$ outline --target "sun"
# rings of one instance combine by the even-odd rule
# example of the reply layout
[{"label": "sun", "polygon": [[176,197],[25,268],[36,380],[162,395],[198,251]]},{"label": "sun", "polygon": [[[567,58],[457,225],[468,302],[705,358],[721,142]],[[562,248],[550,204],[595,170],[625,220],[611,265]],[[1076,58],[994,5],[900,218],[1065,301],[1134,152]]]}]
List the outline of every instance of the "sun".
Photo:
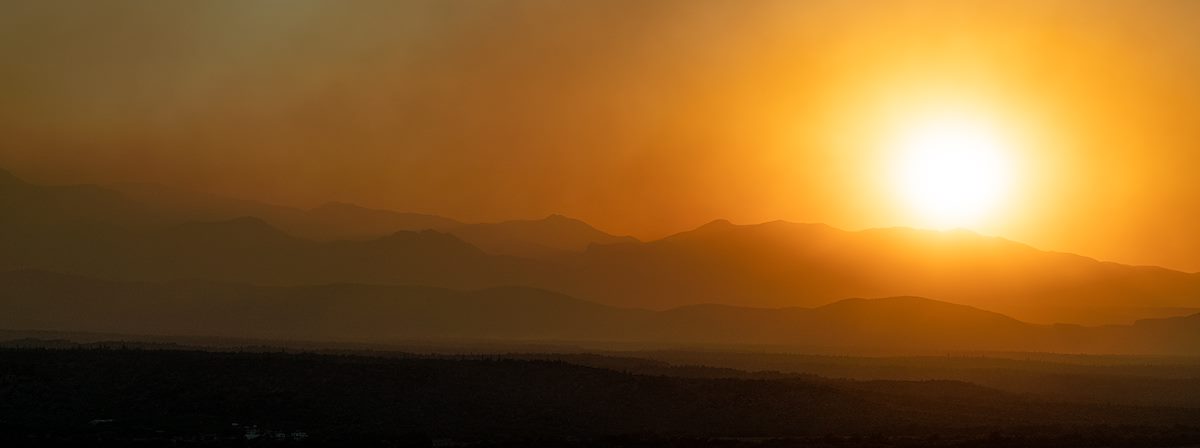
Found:
[{"label": "sun", "polygon": [[1006,198],[1012,183],[1011,150],[1000,134],[987,122],[958,116],[926,119],[904,126],[895,142],[897,159],[894,163],[894,191],[898,193],[900,199],[923,226],[941,229],[973,227],[996,211]]}]

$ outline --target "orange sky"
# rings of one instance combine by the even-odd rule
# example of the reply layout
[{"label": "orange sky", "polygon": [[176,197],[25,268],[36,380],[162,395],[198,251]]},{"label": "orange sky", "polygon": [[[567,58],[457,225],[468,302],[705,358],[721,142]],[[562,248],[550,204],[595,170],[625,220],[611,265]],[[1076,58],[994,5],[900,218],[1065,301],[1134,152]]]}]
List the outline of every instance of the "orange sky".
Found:
[{"label": "orange sky", "polygon": [[889,176],[896,130],[936,110],[966,111],[989,122],[1007,140],[1015,177],[1008,200],[972,228],[1043,247],[1124,262],[1200,271],[1200,186],[1194,181],[1200,154],[1200,1],[843,2],[839,1],[468,1],[353,2],[277,1],[161,2],[149,1],[33,1],[0,3],[0,165],[31,180],[53,183],[147,181],[303,206],[335,199],[476,221],[538,217],[554,212],[576,216],[609,231],[653,238],[722,217],[744,224],[777,219],[827,223],[848,229],[923,225],[896,200]]}]

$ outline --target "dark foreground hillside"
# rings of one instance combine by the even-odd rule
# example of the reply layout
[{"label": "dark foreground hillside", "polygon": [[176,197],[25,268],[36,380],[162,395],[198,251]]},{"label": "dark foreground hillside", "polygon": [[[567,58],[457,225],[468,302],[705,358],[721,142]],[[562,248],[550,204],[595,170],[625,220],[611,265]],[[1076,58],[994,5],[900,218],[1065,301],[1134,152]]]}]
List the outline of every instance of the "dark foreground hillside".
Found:
[{"label": "dark foreground hillside", "polygon": [[409,445],[460,443],[483,444],[593,446],[740,446],[744,445],[887,446],[1077,446],[1112,445],[1175,446],[1200,444],[1200,409],[1043,402],[965,383],[950,381],[834,382],[811,378],[750,379],[677,377],[640,375],[551,361],[467,359],[395,358],[269,353],[223,353],[187,351],[0,349],[0,441],[159,442],[239,444],[312,444],[342,440]]}]

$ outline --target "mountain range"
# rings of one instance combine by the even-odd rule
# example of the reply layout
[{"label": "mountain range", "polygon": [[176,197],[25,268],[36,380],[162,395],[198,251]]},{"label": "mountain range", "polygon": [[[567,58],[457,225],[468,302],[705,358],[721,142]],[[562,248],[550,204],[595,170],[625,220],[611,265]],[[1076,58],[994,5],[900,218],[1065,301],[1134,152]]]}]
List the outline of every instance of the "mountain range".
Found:
[{"label": "mountain range", "polygon": [[1035,325],[976,308],[916,297],[846,299],[815,308],[754,308],[719,305],[696,305],[660,311],[606,306],[539,289],[523,287],[506,287],[461,291],[422,286],[382,286],[347,284],[277,287],[202,281],[142,282],[115,282],[25,269],[0,273],[0,285],[10,296],[0,304],[0,328],[173,336],[207,336],[268,339],[392,343],[417,340],[504,341],[544,341],[575,343],[633,343],[654,346],[761,346],[813,350],[926,352],[936,350],[975,351],[1037,351],[1177,355],[1200,355],[1200,315],[1139,321],[1132,325],[1091,327],[1067,325]]},{"label": "mountain range", "polygon": [[732,322],[754,309],[771,308],[773,316],[799,308],[814,308],[850,297],[926,297],[992,311],[1037,324],[1129,325],[1139,320],[1184,316],[1200,312],[1200,274],[1103,262],[1077,255],[1042,251],[1013,241],[961,231],[942,232],[897,228],[849,232],[824,225],[777,222],[740,226],[721,219],[692,230],[649,242],[605,233],[583,222],[562,216],[494,223],[466,223],[433,215],[374,210],[340,202],[306,210],[147,185],[95,186],[41,186],[0,171],[0,270],[45,270],[121,282],[166,282],[192,280],[290,287],[336,284],[405,285],[457,290],[520,287],[551,291],[601,306],[686,313],[691,305],[736,307],[723,318]]}]

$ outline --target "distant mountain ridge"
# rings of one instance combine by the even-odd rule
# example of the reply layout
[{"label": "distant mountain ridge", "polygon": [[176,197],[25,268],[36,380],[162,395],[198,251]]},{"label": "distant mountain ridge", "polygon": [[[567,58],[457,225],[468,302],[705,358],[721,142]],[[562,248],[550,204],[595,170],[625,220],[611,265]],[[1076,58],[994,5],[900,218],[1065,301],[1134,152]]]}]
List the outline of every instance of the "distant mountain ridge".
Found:
[{"label": "distant mountain ridge", "polygon": [[399,231],[417,231],[431,229],[451,233],[491,253],[535,257],[557,255],[563,252],[583,250],[590,244],[637,241],[630,237],[615,236],[598,230],[582,221],[555,214],[539,220],[515,220],[492,223],[466,223],[440,216],[369,208],[342,202],[330,202],[309,210],[278,206],[252,201],[240,200],[147,184],[120,184],[113,187],[129,198],[173,213],[176,221],[206,221],[225,220],[245,216],[258,217],[292,235],[322,241],[375,239]]},{"label": "distant mountain ridge", "polygon": [[127,183],[106,187],[91,185],[52,187],[29,184],[8,172],[0,171],[0,211],[11,217],[19,217],[28,228],[73,221],[112,225],[143,231],[184,223],[225,221],[252,216],[297,237],[319,241],[364,240],[376,239],[401,231],[437,230],[455,234],[493,254],[534,257],[558,255],[564,252],[582,250],[589,245],[635,240],[605,233],[581,221],[557,215],[542,219],[470,224],[441,216],[373,209],[340,202],[332,202],[307,210],[178,189],[152,184]]},{"label": "distant mountain ridge", "polygon": [[1026,320],[1043,323],[1070,322],[1093,324],[1131,322],[1135,319],[1185,314],[1200,309],[1200,276],[1161,268],[1128,266],[1102,262],[1076,255],[1041,251],[1023,244],[964,231],[942,232],[897,228],[849,232],[821,224],[801,224],[778,221],[753,225],[735,225],[720,219],[693,230],[642,244],[598,245],[572,257],[573,275],[561,276],[542,286],[586,299],[628,306],[663,308],[696,303],[731,303],[750,306],[811,306],[847,297],[923,296],[945,298],[954,302],[991,309]]},{"label": "distant mountain ridge", "polygon": [[[153,189],[140,195],[92,186],[43,187],[9,179],[0,190],[0,269],[36,268],[120,280],[202,279],[275,285],[306,285],[338,282],[423,285],[449,288],[536,287],[607,305],[663,310],[701,303],[774,308],[816,306],[848,297],[931,296],[1037,323],[1127,324],[1139,319],[1178,316],[1200,311],[1200,274],[1099,262],[1082,256],[1041,251],[1022,244],[963,231],[939,232],[897,228],[848,232],[825,225],[778,222],[740,226],[721,220],[655,241],[644,242],[604,233],[581,221],[553,214],[543,219],[469,225],[428,215],[372,210],[345,204],[332,204],[310,211]],[[347,239],[312,239],[275,224],[288,222],[365,235],[398,225],[448,225],[446,229],[409,229]]]},{"label": "distant mountain ridge", "polygon": [[941,350],[1050,351],[1079,353],[1200,354],[1200,314],[1187,317],[1141,321],[1131,326],[1088,327],[1031,325],[994,312],[922,298],[846,299],[815,308],[762,309],[724,306],[692,306],[662,311],[610,307],[543,290],[521,287],[460,291],[420,286],[385,286],[335,284],[294,287],[270,287],[196,281],[157,283],[131,283],[106,281],[39,271],[0,271],[0,288],[9,296],[0,303],[0,328],[158,335],[200,335],[249,338],[387,342],[433,339],[635,343],[669,345],[767,345],[790,349],[889,350],[920,352]]},{"label": "distant mountain ridge", "polygon": [[293,235],[304,238],[318,240],[370,239],[403,230],[419,230],[458,226],[463,224],[450,218],[416,213],[405,213],[367,208],[348,203],[330,202],[309,210],[275,205],[254,201],[237,199],[150,184],[113,184],[112,189],[128,199],[167,215],[175,222],[196,221],[216,221],[248,216],[257,217]]}]

